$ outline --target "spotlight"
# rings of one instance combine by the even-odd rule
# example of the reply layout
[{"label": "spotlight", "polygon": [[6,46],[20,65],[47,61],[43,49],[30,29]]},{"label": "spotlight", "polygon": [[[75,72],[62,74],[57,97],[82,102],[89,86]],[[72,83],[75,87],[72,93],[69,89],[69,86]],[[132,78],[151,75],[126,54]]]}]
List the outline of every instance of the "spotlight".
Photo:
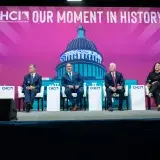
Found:
[{"label": "spotlight", "polygon": [[82,2],[82,0],[66,0],[69,2]]}]

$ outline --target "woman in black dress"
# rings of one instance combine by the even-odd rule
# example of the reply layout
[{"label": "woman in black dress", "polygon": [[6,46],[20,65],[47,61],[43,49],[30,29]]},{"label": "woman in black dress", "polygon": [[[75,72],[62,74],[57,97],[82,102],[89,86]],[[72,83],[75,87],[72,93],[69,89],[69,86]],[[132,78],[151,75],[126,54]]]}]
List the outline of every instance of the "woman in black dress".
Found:
[{"label": "woman in black dress", "polygon": [[154,96],[152,97],[156,100],[155,101],[157,108],[157,110],[160,111],[160,62],[159,62],[155,63],[155,64],[152,71],[150,72],[147,78],[146,82],[149,89],[149,97]]}]

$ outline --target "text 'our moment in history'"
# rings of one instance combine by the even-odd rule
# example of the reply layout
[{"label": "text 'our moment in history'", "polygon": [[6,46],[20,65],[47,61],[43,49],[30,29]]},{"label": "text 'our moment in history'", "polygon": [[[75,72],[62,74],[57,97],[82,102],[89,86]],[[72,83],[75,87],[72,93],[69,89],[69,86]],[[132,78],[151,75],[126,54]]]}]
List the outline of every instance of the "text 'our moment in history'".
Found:
[{"label": "text 'our moment in history'", "polygon": [[155,12],[141,11],[137,12],[133,11],[132,12],[126,11],[118,11],[120,12],[112,11],[78,11],[80,12],[74,11],[55,11],[57,12],[46,10],[48,11],[36,11],[36,10],[31,12],[27,11],[0,11],[0,22],[23,22],[30,23],[28,22],[37,23],[156,23],[154,24],[160,23],[160,12]]}]

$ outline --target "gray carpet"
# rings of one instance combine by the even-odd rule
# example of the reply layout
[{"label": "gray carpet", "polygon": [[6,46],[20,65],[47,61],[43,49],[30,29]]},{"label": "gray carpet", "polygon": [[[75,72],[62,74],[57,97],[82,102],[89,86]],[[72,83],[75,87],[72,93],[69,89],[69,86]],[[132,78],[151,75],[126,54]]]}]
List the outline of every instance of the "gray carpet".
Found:
[{"label": "gray carpet", "polygon": [[116,120],[135,119],[160,119],[160,112],[151,110],[150,111],[146,110],[148,111],[122,111],[124,112],[116,111],[112,112],[104,111],[78,111],[74,112],[68,111],[52,112],[42,111],[44,112],[38,111],[31,111],[30,113],[22,112],[18,112],[18,120],[21,121],[47,121],[71,120],[110,120]]}]

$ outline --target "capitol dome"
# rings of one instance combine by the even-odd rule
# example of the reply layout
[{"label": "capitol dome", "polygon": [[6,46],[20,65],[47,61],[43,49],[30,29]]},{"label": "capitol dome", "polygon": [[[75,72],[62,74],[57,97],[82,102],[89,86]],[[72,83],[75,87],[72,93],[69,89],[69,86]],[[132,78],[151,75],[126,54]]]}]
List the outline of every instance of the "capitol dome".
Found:
[{"label": "capitol dome", "polygon": [[83,27],[81,25],[78,29],[78,33],[77,37],[70,42],[67,46],[66,51],[74,50],[79,49],[89,50],[93,51],[97,51],[97,49],[94,43],[86,38],[85,35],[85,31]]},{"label": "capitol dome", "polygon": [[82,25],[80,26],[77,31],[77,37],[70,42],[68,44],[64,52],[61,54],[60,59],[61,63],[56,67],[57,74],[57,78],[60,79],[65,73],[66,72],[65,69],[67,63],[72,63],[73,67],[73,69],[75,72],[79,72],[85,79],[104,79],[105,73],[106,75],[106,70],[104,66],[102,64],[103,58],[101,54],[97,49],[96,45],[90,40],[85,36],[85,32],[86,32]]}]

